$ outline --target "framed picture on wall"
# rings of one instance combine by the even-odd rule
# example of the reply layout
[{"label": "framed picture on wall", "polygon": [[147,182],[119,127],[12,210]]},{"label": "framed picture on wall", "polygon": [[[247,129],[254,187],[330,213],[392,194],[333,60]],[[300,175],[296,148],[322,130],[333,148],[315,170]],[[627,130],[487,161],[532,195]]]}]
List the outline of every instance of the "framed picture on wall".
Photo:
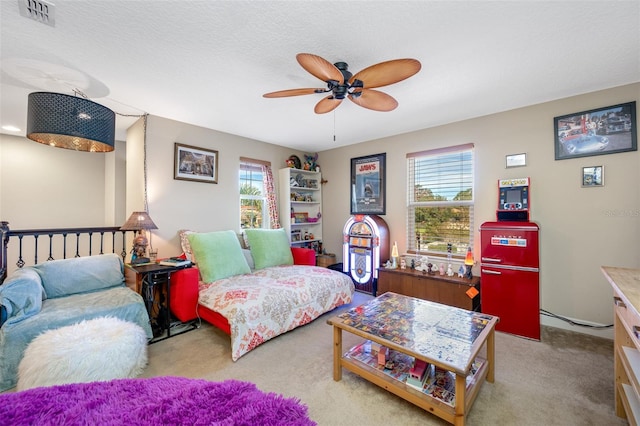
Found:
[{"label": "framed picture on wall", "polygon": [[582,157],[617,153],[637,150],[636,107],[635,101],[596,109],[574,113],[554,118],[555,159],[559,160]]},{"label": "framed picture on wall", "polygon": [[353,158],[351,160],[351,185],[350,189],[351,209],[351,215],[360,214],[382,215],[386,214],[386,153],[382,153],[368,156]]},{"label": "framed picture on wall", "polygon": [[604,186],[604,166],[591,166],[587,167],[582,167],[582,187],[600,187]]},{"label": "framed picture on wall", "polygon": [[174,162],[174,179],[181,180],[186,180],[216,184],[218,183],[218,151],[175,143]]}]

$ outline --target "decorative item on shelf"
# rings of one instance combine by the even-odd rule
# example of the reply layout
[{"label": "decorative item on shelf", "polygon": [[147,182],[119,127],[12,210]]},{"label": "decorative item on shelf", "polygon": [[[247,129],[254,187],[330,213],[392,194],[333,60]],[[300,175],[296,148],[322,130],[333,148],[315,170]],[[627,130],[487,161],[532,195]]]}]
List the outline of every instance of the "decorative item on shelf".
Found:
[{"label": "decorative item on shelf", "polygon": [[394,242],[392,249],[391,258],[392,256],[392,268],[394,269],[398,267],[398,259],[399,255],[398,253],[397,242]]},{"label": "decorative item on shelf", "polygon": [[465,266],[461,264],[458,271],[458,276],[459,278],[463,278],[465,274]]},{"label": "decorative item on shelf", "polygon": [[452,277],[454,274],[452,267],[453,266],[449,263],[447,268],[446,275],[450,277]]},{"label": "decorative item on shelf", "polygon": [[294,215],[295,223],[307,223],[308,215],[308,213],[306,212],[295,212]]},{"label": "decorative item on shelf", "polygon": [[290,168],[301,169],[301,163],[300,158],[295,155],[291,155],[286,161],[286,165]]},{"label": "decorative item on shelf", "polygon": [[305,159],[304,165],[303,166],[304,170],[312,171],[316,171],[318,155],[318,153],[312,154],[314,155],[306,154],[304,155]]},{"label": "decorative item on shelf", "polygon": [[406,269],[406,267],[407,267],[405,258],[401,258],[400,263],[400,268],[402,269]]},{"label": "decorative item on shelf", "polygon": [[96,152],[110,152],[114,150],[115,138],[115,113],[108,108],[87,99],[85,95],[77,89],[73,91],[83,97],[48,92],[35,92],[28,95],[27,126],[26,136],[30,139],[46,145],[79,151]]},{"label": "decorative item on shelf", "polygon": [[474,263],[473,252],[472,254],[471,247],[468,247],[464,263],[466,267],[465,276],[465,278],[472,279],[472,267]]},{"label": "decorative item on shelf", "polygon": [[140,211],[138,212],[133,212],[120,230],[125,231],[131,230],[138,231],[138,235],[134,238],[132,251],[131,264],[149,263],[150,259],[146,257],[146,249],[149,244],[149,242],[143,231],[155,229],[158,229],[146,211]]}]

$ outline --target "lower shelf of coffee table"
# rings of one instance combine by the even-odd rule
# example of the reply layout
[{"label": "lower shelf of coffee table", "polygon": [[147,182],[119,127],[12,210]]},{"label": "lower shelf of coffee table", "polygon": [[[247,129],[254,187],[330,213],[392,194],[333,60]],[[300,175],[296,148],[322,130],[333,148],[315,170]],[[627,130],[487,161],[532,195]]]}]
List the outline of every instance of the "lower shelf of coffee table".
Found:
[{"label": "lower shelf of coffee table", "polygon": [[[387,369],[377,364],[377,355],[365,353],[364,342],[355,346],[345,353],[341,360],[342,367],[354,373],[396,395],[451,423],[456,423],[456,404],[461,404],[464,408],[463,413],[467,413],[473,403],[488,373],[488,364],[484,358],[477,357],[467,377],[458,377],[455,373],[430,365],[431,377],[426,381],[422,391],[406,383],[406,378],[415,358],[398,351],[390,351],[389,359],[394,364],[393,368]],[[461,386],[462,392],[456,393],[457,380],[464,380],[464,386]]]}]

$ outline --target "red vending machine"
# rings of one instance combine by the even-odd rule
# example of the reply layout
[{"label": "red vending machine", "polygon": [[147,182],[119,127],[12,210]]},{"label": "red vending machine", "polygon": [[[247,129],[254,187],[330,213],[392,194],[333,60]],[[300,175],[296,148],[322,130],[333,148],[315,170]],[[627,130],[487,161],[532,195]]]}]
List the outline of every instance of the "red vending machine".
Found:
[{"label": "red vending machine", "polygon": [[481,306],[484,313],[500,317],[496,330],[540,341],[539,251],[539,225],[529,221],[529,178],[499,181],[499,205],[496,222],[485,222],[480,226],[481,242]]}]

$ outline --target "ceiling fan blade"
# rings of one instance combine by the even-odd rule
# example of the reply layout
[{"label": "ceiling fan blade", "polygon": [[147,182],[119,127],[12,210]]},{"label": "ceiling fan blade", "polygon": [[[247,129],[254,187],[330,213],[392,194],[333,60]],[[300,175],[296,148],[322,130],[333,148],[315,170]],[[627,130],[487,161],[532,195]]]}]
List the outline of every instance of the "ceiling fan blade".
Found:
[{"label": "ceiling fan blade", "polygon": [[273,92],[267,93],[262,96],[268,98],[273,98],[295,96],[304,95],[325,92],[325,89],[305,88],[298,89],[292,89]]},{"label": "ceiling fan blade", "polygon": [[[385,112],[393,110],[398,106],[398,102],[391,96],[385,93],[376,90],[368,89],[363,89],[361,90],[349,95],[348,98],[358,105],[368,109]],[[356,93],[360,93],[359,97]]]},{"label": "ceiling fan blade", "polygon": [[324,98],[316,104],[315,109],[314,107],[314,112],[318,114],[323,114],[332,111],[340,105],[342,101],[341,99],[336,99],[331,95]]},{"label": "ceiling fan blade", "polygon": [[332,80],[336,81],[340,84],[344,84],[344,78],[341,72],[331,63],[319,56],[306,53],[301,53],[296,55],[296,58],[300,65],[307,71],[319,79],[325,82]]},{"label": "ceiling fan blade", "polygon": [[348,83],[352,84],[356,79],[363,82],[365,88],[373,88],[380,87],[396,83],[412,76],[422,69],[420,62],[414,59],[398,59],[384,62],[373,65],[364,69],[352,76]]}]

